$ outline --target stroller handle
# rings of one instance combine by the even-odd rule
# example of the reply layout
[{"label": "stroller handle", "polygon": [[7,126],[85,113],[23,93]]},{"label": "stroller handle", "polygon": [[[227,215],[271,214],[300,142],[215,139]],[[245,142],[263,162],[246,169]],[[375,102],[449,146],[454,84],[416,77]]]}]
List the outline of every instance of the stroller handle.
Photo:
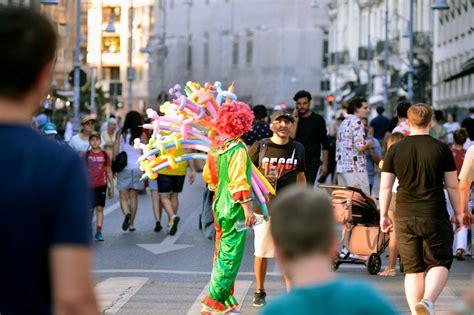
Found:
[{"label": "stroller handle", "polygon": [[320,188],[335,189],[350,190],[358,192],[364,195],[366,195],[360,188],[349,186],[330,185],[323,184],[319,184],[318,187]]}]

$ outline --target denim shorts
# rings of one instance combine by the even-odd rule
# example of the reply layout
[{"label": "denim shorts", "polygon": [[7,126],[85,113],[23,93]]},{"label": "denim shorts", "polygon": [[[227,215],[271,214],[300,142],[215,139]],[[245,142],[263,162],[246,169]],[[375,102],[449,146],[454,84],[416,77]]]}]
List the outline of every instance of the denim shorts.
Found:
[{"label": "denim shorts", "polygon": [[158,184],[157,179],[148,179],[149,190],[158,190]]},{"label": "denim shorts", "polygon": [[395,219],[395,225],[397,241],[402,264],[406,273],[419,273],[427,271],[433,267],[441,266],[445,267],[449,270],[453,260],[452,252],[453,236],[453,231],[452,226],[446,215],[446,218],[418,217],[399,217]]},{"label": "denim shorts", "polygon": [[142,176],[142,172],[138,169],[123,169],[121,172],[117,173],[117,190],[121,191],[124,190],[131,189],[140,190],[144,189],[144,182],[139,180]]}]

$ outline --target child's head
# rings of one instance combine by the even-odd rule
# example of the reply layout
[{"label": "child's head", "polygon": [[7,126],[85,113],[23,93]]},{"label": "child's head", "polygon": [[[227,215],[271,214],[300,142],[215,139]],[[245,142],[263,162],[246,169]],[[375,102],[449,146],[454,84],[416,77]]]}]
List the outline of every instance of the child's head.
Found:
[{"label": "child's head", "polygon": [[294,185],[278,194],[270,205],[271,226],[271,230],[277,250],[277,255],[283,267],[288,267],[288,263],[294,261],[317,255],[330,259],[335,249],[335,222],[333,214],[332,205],[329,196],[324,192],[317,192],[304,186],[298,186]]},{"label": "child's head", "polygon": [[89,142],[91,149],[96,150],[99,148],[100,148],[101,140],[101,139],[98,133],[94,131],[90,134],[89,138]]},{"label": "child's head", "polygon": [[457,129],[454,133],[453,136],[455,144],[460,145],[465,145],[463,144],[467,141],[468,135],[468,133],[466,128],[459,128],[461,129]]},{"label": "child's head", "polygon": [[394,144],[400,141],[404,136],[403,134],[399,132],[395,132],[395,133],[390,134],[388,138],[387,139],[387,143],[386,141],[387,146],[387,150]]}]

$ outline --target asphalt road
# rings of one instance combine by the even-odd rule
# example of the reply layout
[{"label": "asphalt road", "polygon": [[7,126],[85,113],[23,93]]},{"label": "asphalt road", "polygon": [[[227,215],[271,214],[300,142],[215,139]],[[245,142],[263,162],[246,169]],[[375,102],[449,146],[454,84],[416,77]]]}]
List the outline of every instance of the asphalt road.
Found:
[{"label": "asphalt road", "polygon": [[[152,213],[150,192],[139,196],[139,207],[134,232],[122,232],[121,227],[123,217],[116,197],[108,202],[103,230],[105,242],[94,242],[94,275],[97,282],[96,291],[104,314],[199,314],[200,300],[205,293],[210,276],[214,246],[213,241],[208,240],[198,228],[198,221],[205,186],[199,178],[193,186],[186,185],[180,197],[180,205],[179,214],[181,218],[177,235],[168,236],[165,229],[158,233],[154,232],[154,218]],[[403,277],[384,278],[369,275],[363,265],[341,265],[337,271],[338,276],[357,281],[367,281],[371,283],[394,303],[402,313],[408,312],[403,290]],[[437,314],[446,314],[468,286],[474,267],[474,261],[469,257],[463,262],[455,261],[447,286],[436,304]],[[253,233],[249,231],[243,262],[236,282],[236,296],[241,303],[241,314],[258,314],[258,309],[252,306],[252,299],[255,288],[255,281],[253,273]],[[270,261],[266,285],[267,301],[284,292],[284,285],[275,263]]]}]

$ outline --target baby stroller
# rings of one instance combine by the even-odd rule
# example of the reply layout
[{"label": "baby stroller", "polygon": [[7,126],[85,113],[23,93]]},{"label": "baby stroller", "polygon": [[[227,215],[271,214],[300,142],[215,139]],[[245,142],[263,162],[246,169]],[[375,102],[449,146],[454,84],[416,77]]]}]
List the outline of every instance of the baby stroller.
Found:
[{"label": "baby stroller", "polygon": [[353,187],[330,185],[324,185],[322,184],[318,187],[330,190],[333,208],[336,221],[342,224],[342,229],[339,250],[337,258],[333,261],[333,269],[336,270],[343,263],[364,264],[370,274],[375,275],[381,270],[381,256],[388,244],[388,234],[382,232],[379,226],[380,214],[374,200],[365,194],[361,189]]}]

